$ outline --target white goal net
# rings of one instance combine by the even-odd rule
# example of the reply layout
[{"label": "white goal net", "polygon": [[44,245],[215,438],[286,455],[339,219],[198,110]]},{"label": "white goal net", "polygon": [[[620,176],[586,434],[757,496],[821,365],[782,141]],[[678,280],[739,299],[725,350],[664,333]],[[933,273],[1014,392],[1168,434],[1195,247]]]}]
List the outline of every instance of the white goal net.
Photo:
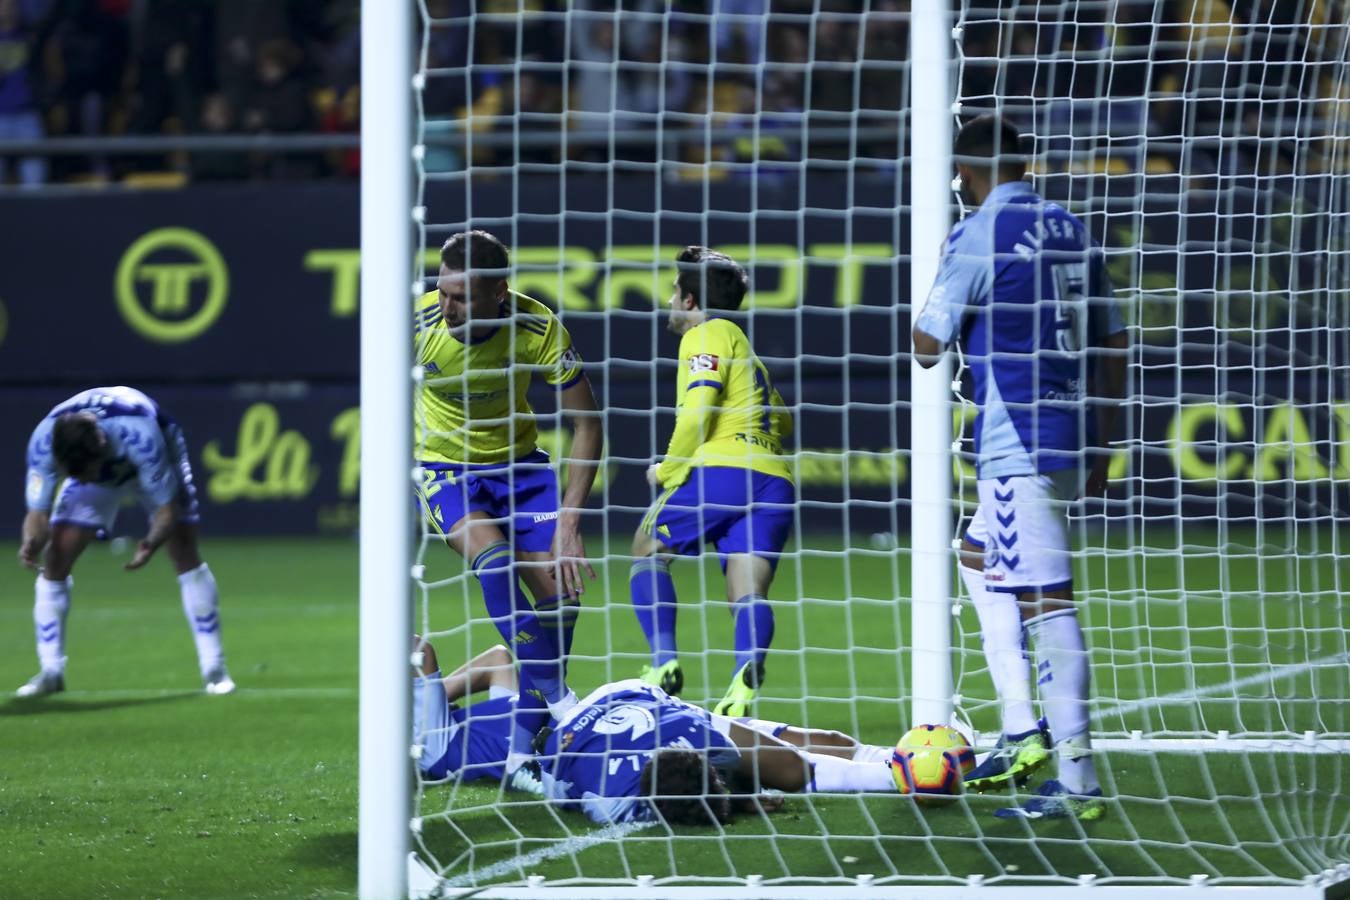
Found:
[{"label": "white goal net", "polygon": [[[975,113],[995,111],[1015,124],[1033,148],[1033,186],[1078,216],[1103,246],[1132,345],[1126,399],[1121,403],[1106,499],[1073,506],[1074,588],[1091,658],[1091,720],[1108,813],[1098,822],[995,819],[1030,789],[921,805],[895,794],[787,794],[782,810],[745,812],[724,826],[606,825],[490,778],[416,777],[413,827],[415,890],[424,896],[543,883],[575,897],[693,887],[804,892],[910,885],[1260,885],[1309,889],[1350,865],[1348,571],[1341,553],[1350,494],[1350,7],[1325,0],[1090,0],[1074,3],[974,1],[952,5],[948,19],[952,132]],[[441,244],[475,227],[496,234],[510,252],[509,287],[554,311],[581,359],[600,406],[606,449],[582,521],[588,553],[598,574],[586,585],[566,680],[579,694],[635,676],[653,660],[629,592],[632,537],[656,496],[645,471],[667,451],[675,414],[679,338],[665,330],[677,252],[688,244],[711,246],[745,265],[752,285],[740,322],[795,425],[782,447],[791,462],[800,499],[768,599],[776,629],[752,714],[891,746],[912,725],[910,315],[924,302],[908,287],[911,258],[933,251],[953,223],[911,220],[911,27],[909,0],[419,0],[415,121],[419,247],[426,251],[426,291],[436,291]],[[432,520],[418,526],[414,627],[434,644],[443,675],[503,639],[489,618],[480,582]],[[712,549],[672,565],[684,699],[711,709],[740,664],[723,573]],[[953,589],[950,652],[955,720],[986,751],[999,736],[998,707],[975,616]],[[527,398],[537,416],[538,442],[567,482],[571,418],[559,410],[562,380],[539,363],[525,399],[500,375],[510,410]],[[414,391],[431,384],[464,411],[470,441],[476,430],[506,427],[514,440],[536,418],[515,413],[474,420],[488,389],[420,366]],[[967,440],[952,454],[952,514],[925,527],[956,536],[974,507],[974,472]],[[445,434],[420,405],[416,457]],[[974,408],[953,392],[953,423],[967,439]],[[517,512],[518,493],[495,494],[505,525]],[[507,336],[509,360],[525,357],[526,331]]]}]

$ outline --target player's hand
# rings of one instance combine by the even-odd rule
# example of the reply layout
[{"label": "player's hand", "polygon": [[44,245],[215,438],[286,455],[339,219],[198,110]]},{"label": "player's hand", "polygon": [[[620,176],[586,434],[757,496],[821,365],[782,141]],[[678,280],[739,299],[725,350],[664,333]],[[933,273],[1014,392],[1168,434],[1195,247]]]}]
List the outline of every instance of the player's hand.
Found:
[{"label": "player's hand", "polygon": [[18,559],[21,564],[30,569],[37,569],[39,566],[39,560],[42,549],[42,543],[35,541],[24,541],[21,546],[18,552]]},{"label": "player's hand", "polygon": [[148,562],[155,552],[156,547],[145,541],[140,541],[131,560],[124,565],[124,570],[135,570],[141,568]]},{"label": "player's hand", "polygon": [[1110,458],[1103,456],[1095,460],[1088,474],[1084,488],[1084,497],[1104,497],[1109,488],[1109,476]]},{"label": "player's hand", "polygon": [[559,570],[560,589],[569,596],[580,596],[584,591],[583,571],[588,574],[593,581],[597,576],[587,558],[583,539],[576,523],[560,521],[554,537],[553,555]]},{"label": "player's hand", "polygon": [[658,472],[660,467],[660,463],[654,463],[649,466],[646,471],[646,478],[650,486],[658,488],[662,487]]}]

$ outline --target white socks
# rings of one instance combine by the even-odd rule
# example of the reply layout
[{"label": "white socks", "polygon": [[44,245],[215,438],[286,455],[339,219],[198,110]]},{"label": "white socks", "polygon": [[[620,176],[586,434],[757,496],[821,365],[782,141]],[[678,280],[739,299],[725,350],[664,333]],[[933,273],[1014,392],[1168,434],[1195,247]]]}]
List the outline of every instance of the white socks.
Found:
[{"label": "white socks", "polygon": [[961,565],[959,569],[979,619],[985,655],[998,699],[1001,703],[1003,733],[1010,735],[1019,735],[1037,729],[1037,721],[1032,707],[1030,669],[1025,647],[1020,610],[1015,595],[986,590],[984,573]]},{"label": "white socks", "polygon": [[198,656],[201,673],[205,675],[224,663],[224,654],[218,612],[218,598],[216,582],[208,566],[203,562],[199,567],[178,576],[183,607],[189,626],[192,630]]},{"label": "white socks", "polygon": [[70,603],[70,594],[74,579],[70,577],[60,581],[51,581],[39,574],[35,583],[34,617],[37,655],[43,672],[63,673],[66,664],[65,647],[65,625]]},{"label": "white socks", "polygon": [[1058,609],[1028,620],[1026,627],[1038,657],[1038,688],[1050,731],[1054,737],[1059,779],[1071,793],[1088,793],[1099,787],[1091,755],[1088,709],[1090,673],[1086,647],[1075,609]]},{"label": "white socks", "polygon": [[858,762],[809,752],[804,754],[812,765],[813,776],[806,788],[806,792],[854,793],[861,792],[898,792],[888,764],[877,762]]},{"label": "white socks", "polygon": [[889,763],[895,748],[860,743],[856,748],[852,758],[853,762],[878,762]]}]

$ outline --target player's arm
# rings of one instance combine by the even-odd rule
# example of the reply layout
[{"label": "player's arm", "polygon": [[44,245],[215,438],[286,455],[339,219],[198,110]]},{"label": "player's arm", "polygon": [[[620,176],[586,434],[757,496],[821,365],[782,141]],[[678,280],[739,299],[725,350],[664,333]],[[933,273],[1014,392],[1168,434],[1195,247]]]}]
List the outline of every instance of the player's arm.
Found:
[{"label": "player's arm", "polygon": [[573,437],[567,463],[567,472],[554,543],[554,557],[559,563],[563,590],[575,596],[584,591],[583,569],[593,580],[596,574],[587,559],[581,532],[581,513],[596,478],[603,445],[603,430],[597,404],[588,379],[582,374],[577,381],[560,392],[560,406],[572,425]]},{"label": "player's arm", "polygon": [[29,568],[37,568],[50,534],[50,513],[58,481],[55,463],[51,453],[51,421],[44,419],[35,430],[30,439],[27,451],[28,465],[25,484],[25,498],[27,512],[23,521],[21,543],[18,555],[20,563]]},{"label": "player's arm", "polygon": [[714,427],[719,408],[718,403],[722,390],[720,383],[715,384],[691,382],[687,387],[678,407],[675,426],[664,459],[654,470],[653,478],[657,485],[663,484],[674,475],[679,468],[686,465]]},{"label": "player's arm", "polygon": [[595,571],[587,560],[580,528],[581,513],[596,477],[603,444],[603,429],[594,394],[582,367],[582,362],[565,327],[554,316],[548,316],[544,333],[538,347],[535,363],[543,369],[545,380],[559,390],[559,406],[572,425],[573,437],[567,468],[567,474],[552,551],[553,558],[559,565],[560,589],[572,596],[580,595],[584,589],[583,571],[595,579]]},{"label": "player's arm", "polygon": [[975,238],[969,230],[959,225],[948,239],[932,290],[914,321],[912,335],[914,360],[923,368],[930,369],[938,363],[949,344],[959,333],[967,309],[988,289],[990,261],[985,254],[976,253],[973,245]]},{"label": "player's arm", "polygon": [[442,679],[448,701],[454,703],[473,694],[486,691],[493,687],[501,687],[513,692],[518,690],[513,657],[505,646],[498,644],[481,653]]},{"label": "player's arm", "polygon": [[136,469],[138,482],[143,493],[155,504],[146,536],[140,541],[132,558],[124,567],[127,571],[143,567],[169,537],[178,521],[174,502],[178,484],[169,462],[169,455],[159,427],[149,419],[119,424],[119,436],[128,460]]},{"label": "player's arm", "polygon": [[1125,391],[1129,350],[1129,335],[1113,297],[1113,292],[1100,255],[1096,253],[1093,260],[1093,309],[1089,311],[1096,344],[1088,392],[1096,406],[1096,435],[1102,452],[1097,453],[1087,477],[1084,490],[1088,496],[1101,496],[1107,491],[1110,460],[1109,450],[1119,407]]}]

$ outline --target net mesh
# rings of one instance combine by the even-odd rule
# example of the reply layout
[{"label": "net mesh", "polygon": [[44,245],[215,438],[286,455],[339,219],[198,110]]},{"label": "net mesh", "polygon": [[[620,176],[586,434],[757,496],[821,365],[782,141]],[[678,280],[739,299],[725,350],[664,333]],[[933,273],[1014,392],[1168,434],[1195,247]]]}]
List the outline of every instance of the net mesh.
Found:
[{"label": "net mesh", "polygon": [[[952,9],[958,118],[996,109],[1033,137],[1036,188],[1080,216],[1103,244],[1134,346],[1108,501],[1074,510],[1075,579],[1093,665],[1092,721],[1110,813],[1093,827],[1000,822],[988,814],[1007,799],[971,797],[926,807],[892,796],[793,796],[778,814],[751,813],[717,829],[604,826],[491,781],[417,781],[415,828],[418,857],[450,887],[527,881],[608,884],[853,884],[861,874],[879,881],[1076,883],[1086,873],[1102,881],[1293,883],[1350,859],[1343,761],[1348,667],[1340,528],[1350,461],[1347,339],[1350,110],[1345,5],[1324,3],[1116,2],[963,4]],[[907,2],[583,2],[419,0],[418,227],[432,277],[442,240],[470,226],[492,231],[511,249],[511,288],[550,304],[573,337],[603,411],[607,450],[583,521],[599,578],[586,589],[567,681],[580,692],[636,674],[649,655],[628,598],[629,540],[653,497],[643,473],[664,451],[674,422],[676,345],[662,318],[681,245],[710,244],[744,263],[753,279],[745,330],[797,423],[789,442],[800,493],[795,532],[769,595],[779,624],[755,714],[890,745],[909,727],[908,402],[909,248],[943,239],[950,222],[908,223]],[[476,581],[433,524],[423,523],[416,622],[448,671],[499,641]],[[685,699],[708,706],[722,696],[734,663],[723,576],[711,554],[675,566]],[[984,744],[998,731],[998,711],[972,610],[954,605],[956,707]],[[536,378],[527,395],[564,484],[571,436],[555,390]],[[954,457],[960,513],[973,511],[974,467]],[[421,382],[472,405],[473,388],[424,370]],[[535,417],[512,413],[501,420],[517,434]],[[970,402],[956,401],[953,416],[969,426]],[[502,377],[513,410],[520,387]]]}]

